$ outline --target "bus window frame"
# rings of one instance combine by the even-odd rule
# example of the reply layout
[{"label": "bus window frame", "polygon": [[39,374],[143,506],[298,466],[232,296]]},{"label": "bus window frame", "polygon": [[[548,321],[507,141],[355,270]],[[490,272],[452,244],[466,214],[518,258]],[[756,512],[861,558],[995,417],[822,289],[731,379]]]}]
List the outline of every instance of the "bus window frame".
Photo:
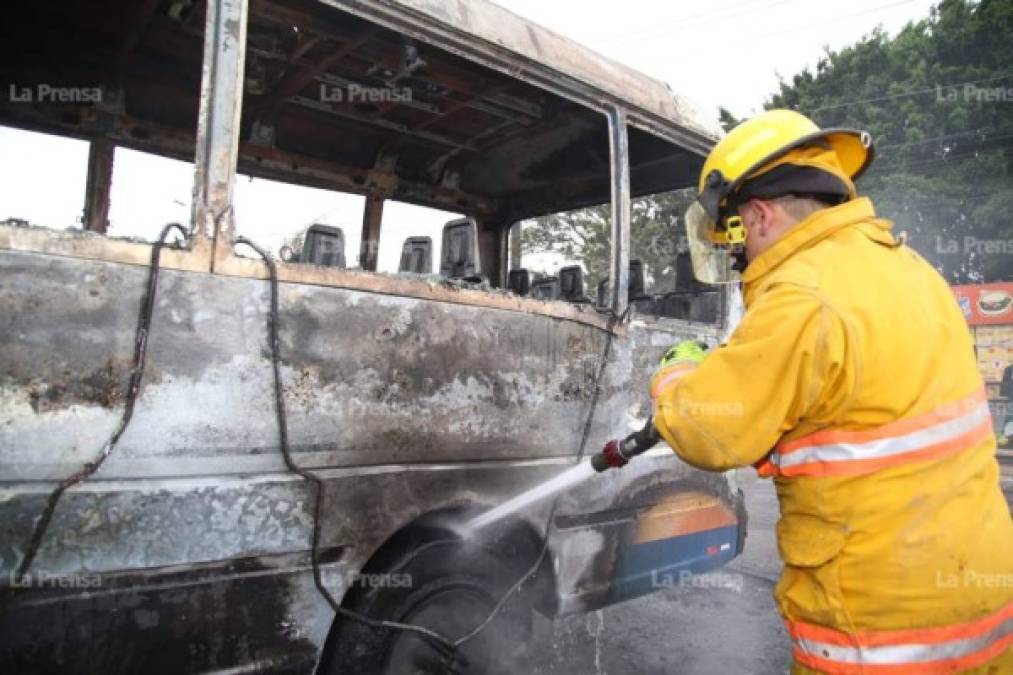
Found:
[{"label": "bus window frame", "polygon": [[[207,3],[208,9],[195,163],[195,199],[191,227],[195,247],[201,246],[201,239],[212,242],[212,272],[228,276],[263,278],[267,275],[260,261],[238,256],[232,248],[237,234],[233,206],[233,187],[237,171],[240,114],[242,103],[248,0],[220,0]],[[615,324],[606,316],[561,302],[546,302],[525,298],[502,298],[500,294],[470,289],[455,289],[449,294],[417,280],[390,278],[365,270],[337,270],[282,262],[278,264],[279,281],[348,288],[537,313],[587,323],[606,329]],[[610,245],[610,269],[619,282],[612,293],[610,309],[615,317],[625,313],[628,277],[630,198],[626,112],[621,106],[605,104],[561,88],[546,86],[548,79],[520,76],[501,58],[492,65],[518,79],[560,95],[605,116],[609,135],[612,214]],[[486,228],[476,214],[466,214],[479,220],[480,240],[484,230],[491,229],[495,235],[480,249],[498,253],[497,278],[501,286],[505,283],[508,227]],[[367,197],[367,208],[363,218],[363,252],[368,245],[365,234],[380,240],[380,216],[371,221],[370,214],[382,213],[382,199]],[[361,9],[336,2],[323,3],[362,16]],[[395,30],[410,30],[410,24],[391,21]],[[447,46],[423,34],[423,38],[446,50]],[[381,202],[379,208],[368,206],[374,200]]]}]

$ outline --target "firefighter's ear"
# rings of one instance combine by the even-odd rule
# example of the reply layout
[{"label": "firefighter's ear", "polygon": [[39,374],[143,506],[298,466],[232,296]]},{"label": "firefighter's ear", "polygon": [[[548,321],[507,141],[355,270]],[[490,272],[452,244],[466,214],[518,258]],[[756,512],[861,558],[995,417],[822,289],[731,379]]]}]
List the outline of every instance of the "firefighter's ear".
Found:
[{"label": "firefighter's ear", "polygon": [[751,199],[740,206],[738,210],[747,233],[747,240],[750,235],[765,239],[773,225],[776,215],[772,203],[764,200],[756,199]]}]

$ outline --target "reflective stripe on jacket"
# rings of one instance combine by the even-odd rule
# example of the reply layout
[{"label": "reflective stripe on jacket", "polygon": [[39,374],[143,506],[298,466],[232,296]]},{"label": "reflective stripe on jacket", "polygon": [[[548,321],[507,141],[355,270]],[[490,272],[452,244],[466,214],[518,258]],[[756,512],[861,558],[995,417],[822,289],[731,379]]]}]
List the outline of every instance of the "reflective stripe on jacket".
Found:
[{"label": "reflective stripe on jacket", "polygon": [[966,449],[992,437],[992,423],[984,388],[969,397],[941,407],[927,414],[905,419],[866,431],[822,431],[791,441],[778,443],[774,450],[756,465],[761,476],[802,476],[859,475],[906,462],[935,459]]},{"label": "reflective stripe on jacket", "polygon": [[856,636],[803,622],[786,622],[786,628],[793,641],[793,655],[796,662],[817,670],[838,673],[858,673],[872,675],[904,673],[909,675],[958,672],[978,667],[999,656],[1013,644],[1013,602],[1003,609],[979,619],[949,626],[895,631],[868,631]]},{"label": "reflective stripe on jacket", "polygon": [[721,470],[751,465],[774,480],[782,513],[777,528],[779,553],[786,564],[774,594],[791,633],[798,672],[879,673],[951,672],[1009,657],[1009,609],[1013,600],[1013,523],[1000,486],[990,419],[968,327],[947,284],[920,256],[891,237],[889,222],[876,218],[869,200],[860,199],[810,215],[749,265],[742,279],[747,312],[733,334],[695,369],[658,387],[654,420],[661,434],[684,460],[702,469]]}]

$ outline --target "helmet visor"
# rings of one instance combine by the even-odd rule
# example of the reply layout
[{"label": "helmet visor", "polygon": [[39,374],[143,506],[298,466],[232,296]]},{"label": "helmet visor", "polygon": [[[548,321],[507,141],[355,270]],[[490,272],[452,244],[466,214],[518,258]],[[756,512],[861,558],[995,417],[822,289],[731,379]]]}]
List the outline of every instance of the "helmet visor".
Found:
[{"label": "helmet visor", "polygon": [[689,248],[695,276],[701,283],[716,284],[733,283],[740,280],[740,274],[735,268],[732,245],[725,243],[726,239],[718,230],[716,222],[707,213],[699,201],[694,200],[685,213],[685,221]]}]

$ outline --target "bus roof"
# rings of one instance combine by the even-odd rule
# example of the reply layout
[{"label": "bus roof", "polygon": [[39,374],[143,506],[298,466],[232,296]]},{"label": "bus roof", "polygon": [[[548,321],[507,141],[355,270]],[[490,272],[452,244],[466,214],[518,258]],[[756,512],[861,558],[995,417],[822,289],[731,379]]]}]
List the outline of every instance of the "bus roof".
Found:
[{"label": "bus roof", "polygon": [[487,0],[389,0],[350,2],[342,0],[320,0],[335,6],[382,6],[396,5],[406,10],[424,15],[432,20],[451,27],[483,42],[490,50],[505,49],[525,59],[530,63],[548,67],[598,92],[602,97],[621,104],[625,107],[652,117],[699,136],[711,143],[723,134],[715,114],[708,115],[691,99],[673,91],[668,84],[603,55],[582,44]]},{"label": "bus roof", "polygon": [[[475,216],[500,227],[520,219],[609,202],[612,187],[607,113],[622,111],[628,122],[629,169],[633,196],[692,186],[708,150],[720,132],[715,121],[663,84],[485,0],[249,0],[238,165],[239,173],[309,186],[393,199]],[[0,124],[115,144],[188,161],[195,156],[207,0],[192,3],[124,0],[97,0],[93,3],[15,3],[5,19],[16,28],[0,45],[10,80],[33,101],[26,106],[21,95],[0,99]]]}]

